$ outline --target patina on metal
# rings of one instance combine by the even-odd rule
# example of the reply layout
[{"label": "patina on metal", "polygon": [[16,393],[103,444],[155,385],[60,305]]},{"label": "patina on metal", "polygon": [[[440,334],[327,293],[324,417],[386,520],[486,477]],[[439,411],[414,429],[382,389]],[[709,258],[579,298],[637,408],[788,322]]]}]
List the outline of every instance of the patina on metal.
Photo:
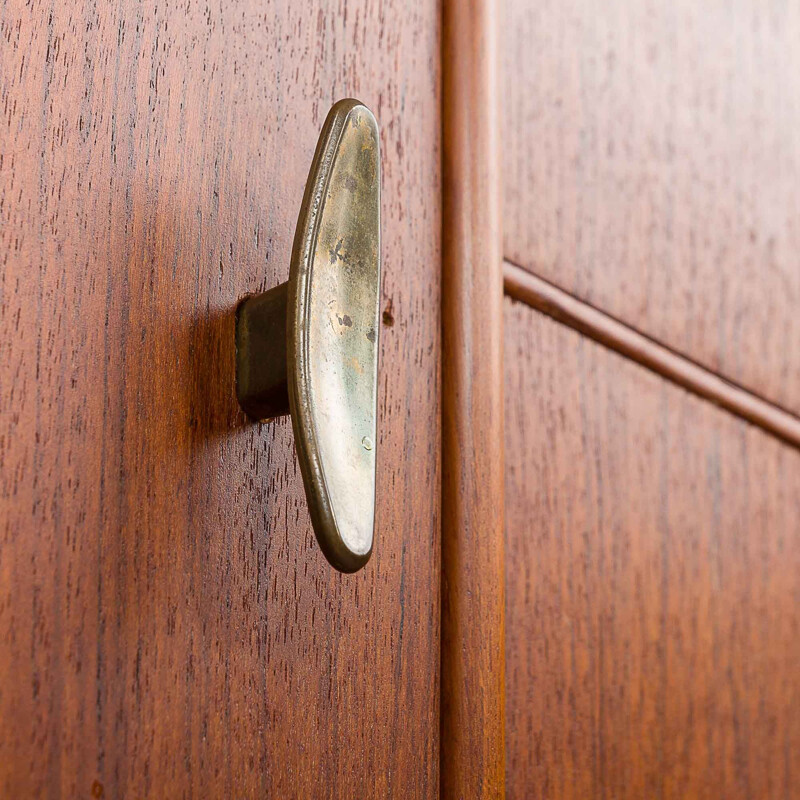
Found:
[{"label": "patina on metal", "polygon": [[343,100],[333,106],[323,127],[311,167],[296,230],[288,283],[241,303],[237,316],[237,394],[243,410],[261,420],[291,412],[297,452],[315,535],[324,554],[336,569],[352,573],[366,564],[372,551],[374,526],[380,271],[380,150],[377,124],[371,112],[356,100]]}]

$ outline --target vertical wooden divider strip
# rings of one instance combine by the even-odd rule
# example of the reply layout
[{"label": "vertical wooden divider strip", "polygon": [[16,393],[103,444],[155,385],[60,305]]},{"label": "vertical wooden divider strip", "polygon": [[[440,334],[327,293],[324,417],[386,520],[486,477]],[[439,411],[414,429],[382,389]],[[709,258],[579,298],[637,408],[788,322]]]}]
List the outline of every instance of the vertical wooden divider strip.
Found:
[{"label": "vertical wooden divider strip", "polygon": [[505,772],[504,715],[504,607],[502,289],[501,205],[497,99],[496,10],[493,0],[445,0],[443,11],[443,326],[442,651],[441,794],[443,798],[492,798],[504,796]]}]

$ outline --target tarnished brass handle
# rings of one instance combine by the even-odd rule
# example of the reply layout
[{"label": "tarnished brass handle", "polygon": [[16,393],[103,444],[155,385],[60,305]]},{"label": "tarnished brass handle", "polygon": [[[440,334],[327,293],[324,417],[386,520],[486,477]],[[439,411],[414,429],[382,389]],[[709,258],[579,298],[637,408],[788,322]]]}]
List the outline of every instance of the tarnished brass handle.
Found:
[{"label": "tarnished brass handle", "polygon": [[372,113],[356,100],[342,100],[334,105],[325,121],[311,166],[295,234],[288,282],[257,296],[247,298],[238,306],[236,332],[237,362],[237,394],[241,407],[253,418],[262,420],[290,413],[313,528],[322,551],[335,569],[352,573],[365,565],[372,552],[375,504],[376,422],[380,279],[380,154],[378,126]]}]

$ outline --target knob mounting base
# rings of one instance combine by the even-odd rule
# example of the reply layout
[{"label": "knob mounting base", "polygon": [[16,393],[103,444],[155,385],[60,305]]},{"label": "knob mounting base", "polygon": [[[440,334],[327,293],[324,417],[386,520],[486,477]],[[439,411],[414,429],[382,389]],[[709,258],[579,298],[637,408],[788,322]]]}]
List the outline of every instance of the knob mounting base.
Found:
[{"label": "knob mounting base", "polygon": [[236,317],[236,390],[239,404],[252,419],[263,421],[290,414],[287,378],[287,317],[288,281],[264,293],[246,298],[238,305]]}]

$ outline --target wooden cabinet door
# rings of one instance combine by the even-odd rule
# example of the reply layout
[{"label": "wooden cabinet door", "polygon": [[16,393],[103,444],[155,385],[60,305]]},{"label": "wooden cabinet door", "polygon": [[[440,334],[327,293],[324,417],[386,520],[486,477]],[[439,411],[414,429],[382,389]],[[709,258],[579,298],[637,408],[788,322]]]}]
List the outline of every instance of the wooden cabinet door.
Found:
[{"label": "wooden cabinet door", "polygon": [[624,0],[606,3],[504,0],[500,67],[503,106],[505,337],[506,782],[512,798],[787,798],[800,794],[800,637],[800,354],[798,330],[800,172],[798,34],[797,4]]},{"label": "wooden cabinet door", "polygon": [[[292,2],[52,4],[11,0],[0,13],[0,683],[0,793],[5,797],[432,797],[438,787],[439,531],[439,14],[435,2]],[[372,560],[361,573],[343,577],[326,564],[312,535],[289,419],[255,425],[239,411],[234,392],[234,310],[241,297],[286,281],[294,226],[319,129],[332,102],[353,95],[372,108],[381,126],[383,159],[383,270],[376,545]]]},{"label": "wooden cabinet door", "polygon": [[782,798],[795,796],[800,778],[792,754],[800,742],[800,639],[797,635],[800,577],[800,453],[761,430],[527,306],[506,299],[506,598],[507,782],[509,798],[660,797]]}]

